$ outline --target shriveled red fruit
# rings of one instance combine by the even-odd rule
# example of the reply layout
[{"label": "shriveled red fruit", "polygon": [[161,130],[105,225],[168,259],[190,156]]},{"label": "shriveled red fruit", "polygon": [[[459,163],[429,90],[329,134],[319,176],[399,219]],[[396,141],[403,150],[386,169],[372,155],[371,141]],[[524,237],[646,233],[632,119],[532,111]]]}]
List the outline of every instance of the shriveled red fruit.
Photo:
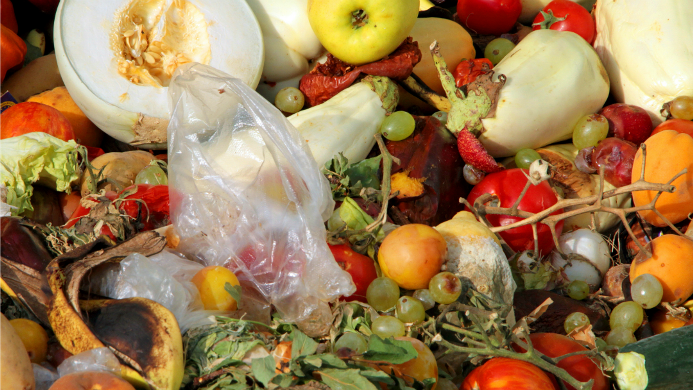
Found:
[{"label": "shriveled red fruit", "polygon": [[591,160],[593,168],[599,171],[599,167],[604,166],[605,172],[604,178],[609,183],[617,187],[625,186],[631,183],[631,176],[633,168],[633,164],[638,148],[636,145],[628,141],[614,137],[610,137],[599,142],[592,152]]},{"label": "shriveled red fruit", "polygon": [[647,111],[637,106],[620,103],[616,103],[602,108],[599,113],[607,118],[609,125],[608,137],[616,137],[634,143],[636,146],[643,142],[651,135],[653,128],[652,121]]},{"label": "shriveled red fruit", "polygon": [[459,132],[457,139],[457,143],[460,154],[465,162],[466,163],[484,172],[489,173],[499,172],[505,168],[497,163],[493,157],[488,152],[477,138],[469,131],[464,130]]}]

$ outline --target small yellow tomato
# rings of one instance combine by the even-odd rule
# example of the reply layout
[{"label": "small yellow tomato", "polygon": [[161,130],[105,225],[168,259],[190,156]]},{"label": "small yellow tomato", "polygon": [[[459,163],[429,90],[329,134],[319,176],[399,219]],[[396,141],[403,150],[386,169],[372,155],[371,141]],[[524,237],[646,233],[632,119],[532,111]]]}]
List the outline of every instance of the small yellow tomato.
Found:
[{"label": "small yellow tomato", "polygon": [[191,280],[199,291],[205,310],[210,310],[233,311],[237,310],[237,302],[225,288],[226,282],[233,286],[238,286],[239,282],[234,273],[226,268],[219,266],[208,266],[199,271]]},{"label": "small yellow tomato", "polygon": [[39,324],[33,321],[22,318],[14,319],[9,321],[15,330],[25,347],[32,363],[40,363],[46,360],[48,345],[48,335],[45,329]]}]

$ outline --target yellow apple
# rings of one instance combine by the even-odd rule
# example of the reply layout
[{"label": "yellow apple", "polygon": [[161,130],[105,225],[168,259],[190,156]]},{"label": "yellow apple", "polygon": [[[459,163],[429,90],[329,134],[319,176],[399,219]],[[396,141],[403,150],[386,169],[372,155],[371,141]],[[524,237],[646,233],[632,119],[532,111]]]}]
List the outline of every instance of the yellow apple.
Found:
[{"label": "yellow apple", "polygon": [[309,0],[308,9],[309,22],[314,32],[324,47],[337,58],[350,64],[359,65],[379,60],[393,51],[400,45],[409,34],[417,19],[419,7],[419,0]]}]

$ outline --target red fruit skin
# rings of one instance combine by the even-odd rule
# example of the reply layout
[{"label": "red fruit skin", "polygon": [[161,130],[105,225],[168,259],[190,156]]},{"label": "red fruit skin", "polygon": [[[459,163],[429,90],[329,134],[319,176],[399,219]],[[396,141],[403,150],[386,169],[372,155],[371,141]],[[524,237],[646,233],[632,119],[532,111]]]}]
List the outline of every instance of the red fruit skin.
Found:
[{"label": "red fruit skin", "polygon": [[682,133],[687,134],[693,137],[693,121],[689,120],[681,119],[670,119],[660,124],[652,131],[651,136],[656,134],[665,130],[673,130]]},{"label": "red fruit skin", "polygon": [[41,11],[45,13],[50,13],[55,12],[59,3],[59,0],[29,0],[29,2],[33,4],[35,6]]},{"label": "red fruit skin", "polygon": [[605,169],[605,180],[616,187],[620,187],[631,184],[633,164],[638,148],[635,144],[615,137],[609,137],[599,142],[592,152],[591,156],[592,166],[598,171],[600,166],[604,165]]},{"label": "red fruit skin", "polygon": [[[557,366],[564,369],[572,376],[579,381],[586,382],[591,379],[595,381],[592,386],[592,390],[610,390],[609,380],[603,374],[597,364],[593,362],[590,358],[583,355],[577,355],[562,359],[557,364]],[[575,352],[587,351],[587,349],[576,341],[566,336],[554,333],[532,333],[530,337],[533,347],[538,351],[547,356],[552,358]],[[513,345],[514,349],[519,352],[525,352],[525,350],[517,345]],[[572,386],[565,384],[568,390],[576,390]]]},{"label": "red fruit skin", "polygon": [[457,4],[457,12],[460,23],[475,33],[483,35],[500,35],[509,31],[515,24],[522,11],[522,5],[520,0],[459,0]]},{"label": "red fruit skin", "polygon": [[462,130],[457,137],[457,143],[459,152],[465,163],[469,164],[481,171],[488,173],[492,173],[501,171],[505,168],[497,163],[493,157],[488,152],[477,138],[470,132],[466,130]]},{"label": "red fruit skin", "polygon": [[533,364],[521,360],[498,357],[488,361],[481,366],[474,369],[465,379],[459,390],[552,390],[556,389],[553,382],[549,376]]},{"label": "red fruit skin", "polygon": [[367,304],[366,294],[367,289],[371,282],[378,277],[373,260],[352,250],[348,244],[336,245],[328,245],[336,261],[342,269],[348,272],[351,276],[356,288],[356,292],[350,296],[342,298],[346,301],[359,301]]},{"label": "red fruit skin", "polygon": [[[579,35],[589,43],[592,44],[596,35],[596,25],[590,13],[582,6],[570,0],[555,0],[547,4],[542,11],[548,14],[551,10],[556,18],[566,18],[562,21],[555,22],[548,28],[558,31],[570,31]],[[539,24],[545,20],[544,15],[540,12],[535,18],[532,25],[534,30],[538,30],[542,28]]]},{"label": "red fruit skin", "polygon": [[[529,174],[527,169],[514,168],[495,173],[489,174],[471,190],[467,199],[469,203],[473,205],[475,200],[483,194],[494,194],[498,197],[501,207],[511,208],[522,191],[528,180],[525,174]],[[556,204],[557,198],[554,192],[545,180],[538,185],[531,185],[518,205],[518,209],[534,213],[540,212]],[[531,225],[526,225],[500,232],[501,236],[514,251],[519,252],[526,250],[535,250]],[[537,225],[538,248],[541,255],[547,255],[555,246],[549,227],[541,223]],[[521,220],[520,218],[503,215],[486,215],[488,221],[494,226],[505,226]],[[560,234],[563,227],[562,221],[556,225],[556,233]],[[561,213],[562,208],[550,214],[553,215]]]},{"label": "red fruit skin", "polygon": [[0,116],[0,138],[4,139],[22,135],[31,132],[44,132],[56,137],[64,141],[74,140],[75,136],[71,125],[62,113],[53,107],[44,104],[33,102],[22,102],[11,107],[4,111]]},{"label": "red fruit skin", "polygon": [[16,34],[18,33],[18,24],[16,19],[12,2],[9,0],[2,0],[0,3],[0,18],[1,24],[9,29]]},{"label": "red fruit skin", "polygon": [[461,61],[454,70],[453,75],[457,87],[459,88],[474,81],[479,76],[487,72],[484,65],[487,65],[489,70],[493,69],[493,65],[491,61],[485,58],[481,58],[479,59],[470,59]]},{"label": "red fruit skin", "polygon": [[609,131],[608,136],[620,138],[638,145],[643,142],[651,135],[653,128],[652,120],[647,112],[643,109],[636,106],[621,103],[617,103],[602,108],[598,113],[606,117],[609,123]]}]

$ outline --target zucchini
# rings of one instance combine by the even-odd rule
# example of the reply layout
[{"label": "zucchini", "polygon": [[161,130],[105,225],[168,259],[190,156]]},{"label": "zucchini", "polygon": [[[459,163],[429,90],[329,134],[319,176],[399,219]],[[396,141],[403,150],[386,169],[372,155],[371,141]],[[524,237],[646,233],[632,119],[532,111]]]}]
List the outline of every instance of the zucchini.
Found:
[{"label": "zucchini", "polygon": [[625,346],[619,350],[619,354],[627,352],[636,352],[645,356],[645,367],[648,377],[648,383],[647,390],[665,389],[670,390],[688,390],[693,389],[693,326],[685,326],[657,335],[653,336]]}]

